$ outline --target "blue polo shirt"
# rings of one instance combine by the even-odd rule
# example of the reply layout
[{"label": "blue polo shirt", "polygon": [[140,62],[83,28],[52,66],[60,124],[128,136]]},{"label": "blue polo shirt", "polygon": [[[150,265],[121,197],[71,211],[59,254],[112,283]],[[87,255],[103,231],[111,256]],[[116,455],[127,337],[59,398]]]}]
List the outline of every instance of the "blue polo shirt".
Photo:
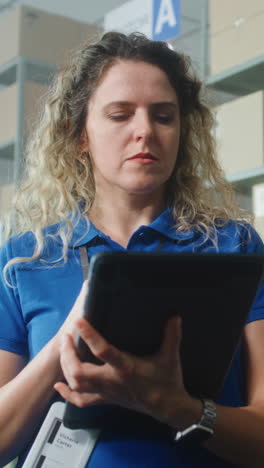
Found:
[{"label": "blue polo shirt", "polygon": [[[264,253],[263,243],[254,229],[249,226],[240,226],[231,221],[226,225],[218,229],[218,250],[210,240],[203,241],[203,234],[195,230],[179,233],[175,231],[173,219],[170,210],[166,210],[148,226],[141,226],[132,234],[126,249],[98,230],[83,217],[76,226],[68,251],[68,259],[66,263],[62,259],[54,263],[62,254],[62,246],[58,241],[54,241],[52,235],[59,229],[57,224],[45,229],[46,244],[43,260],[17,264],[9,269],[8,278],[14,287],[8,287],[1,276],[0,285],[0,349],[27,356],[31,360],[55,334],[66,318],[81,288],[83,277],[79,247],[86,246],[89,258],[101,251],[137,251],[154,252],[162,246],[163,252],[185,252]],[[110,468],[158,467],[177,468],[196,467],[225,468],[234,466],[217,458],[202,447],[185,448],[157,435],[151,437],[141,428],[124,428],[120,430],[104,430],[87,465],[91,468],[106,466]],[[229,406],[243,406],[243,369],[239,347],[218,402]],[[0,251],[0,270],[11,258],[31,256],[34,250],[35,240],[32,232],[10,238]],[[264,319],[264,288],[261,288],[248,317],[248,321]],[[22,466],[23,454],[17,467]]]}]

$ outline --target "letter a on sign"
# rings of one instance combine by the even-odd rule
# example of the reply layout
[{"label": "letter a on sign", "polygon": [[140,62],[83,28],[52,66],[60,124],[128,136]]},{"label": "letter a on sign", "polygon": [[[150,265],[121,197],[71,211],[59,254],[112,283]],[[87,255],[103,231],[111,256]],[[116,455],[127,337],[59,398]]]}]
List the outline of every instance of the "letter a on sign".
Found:
[{"label": "letter a on sign", "polygon": [[153,0],[153,32],[152,36],[154,40],[167,40],[177,36],[179,34],[180,0]]}]

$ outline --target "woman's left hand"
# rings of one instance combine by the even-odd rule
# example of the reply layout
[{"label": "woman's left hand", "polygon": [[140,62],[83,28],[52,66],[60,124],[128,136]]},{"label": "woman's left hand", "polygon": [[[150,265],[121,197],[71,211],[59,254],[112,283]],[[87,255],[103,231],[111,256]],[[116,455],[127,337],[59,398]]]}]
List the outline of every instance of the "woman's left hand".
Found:
[{"label": "woman's left hand", "polygon": [[110,344],[84,319],[78,319],[76,323],[81,336],[95,356],[105,363],[100,366],[79,360],[72,335],[65,335],[61,348],[61,365],[67,384],[61,382],[55,383],[55,388],[63,398],[79,407],[97,404],[115,404],[147,414],[160,421],[174,426],[176,420],[178,429],[187,426],[188,416],[195,417],[195,410],[199,414],[201,403],[189,396],[184,387],[179,350],[181,335],[181,321],[179,317],[170,318],[165,328],[164,337],[162,344],[158,352],[153,355],[145,357],[138,357],[119,350]]}]

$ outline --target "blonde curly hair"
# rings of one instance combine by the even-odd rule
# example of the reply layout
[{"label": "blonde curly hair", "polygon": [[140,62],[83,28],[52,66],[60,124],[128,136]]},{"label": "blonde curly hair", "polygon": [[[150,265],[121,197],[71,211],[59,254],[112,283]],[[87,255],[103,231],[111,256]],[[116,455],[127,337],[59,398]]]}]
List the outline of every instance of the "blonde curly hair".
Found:
[{"label": "blonde curly hair", "polygon": [[178,97],[180,105],[181,127],[180,145],[175,168],[167,184],[167,206],[172,208],[175,221],[175,230],[184,231],[195,228],[205,234],[205,239],[211,238],[217,244],[216,228],[231,219],[241,219],[245,216],[234,200],[233,188],[226,180],[215,156],[216,150],[212,131],[214,120],[212,113],[201,97],[202,86],[192,71],[189,61],[184,55],[170,49],[165,42],[155,42],[138,33],[127,35],[115,32],[108,32],[95,44],[82,44],[80,48],[72,53],[66,66],[58,71],[46,99],[45,106],[34,133],[26,149],[25,174],[15,199],[11,226],[8,235],[32,231],[36,238],[36,247],[33,257],[15,259],[8,263],[33,260],[41,256],[45,242],[43,228],[49,225],[58,223],[59,228],[57,232],[63,243],[63,258],[67,258],[68,244],[75,225],[83,215],[88,215],[95,196],[95,186],[92,168],[89,158],[83,156],[80,144],[85,125],[89,100],[105,72],[118,60],[144,61],[160,68],[165,72]]}]

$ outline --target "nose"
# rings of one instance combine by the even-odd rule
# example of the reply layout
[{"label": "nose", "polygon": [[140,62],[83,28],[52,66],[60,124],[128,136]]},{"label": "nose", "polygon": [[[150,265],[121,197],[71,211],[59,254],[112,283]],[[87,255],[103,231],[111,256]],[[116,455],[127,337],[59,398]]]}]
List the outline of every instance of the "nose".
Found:
[{"label": "nose", "polygon": [[147,140],[153,137],[154,132],[153,123],[150,116],[148,112],[142,110],[137,112],[134,118],[134,132],[136,140],[140,140],[143,139]]}]

